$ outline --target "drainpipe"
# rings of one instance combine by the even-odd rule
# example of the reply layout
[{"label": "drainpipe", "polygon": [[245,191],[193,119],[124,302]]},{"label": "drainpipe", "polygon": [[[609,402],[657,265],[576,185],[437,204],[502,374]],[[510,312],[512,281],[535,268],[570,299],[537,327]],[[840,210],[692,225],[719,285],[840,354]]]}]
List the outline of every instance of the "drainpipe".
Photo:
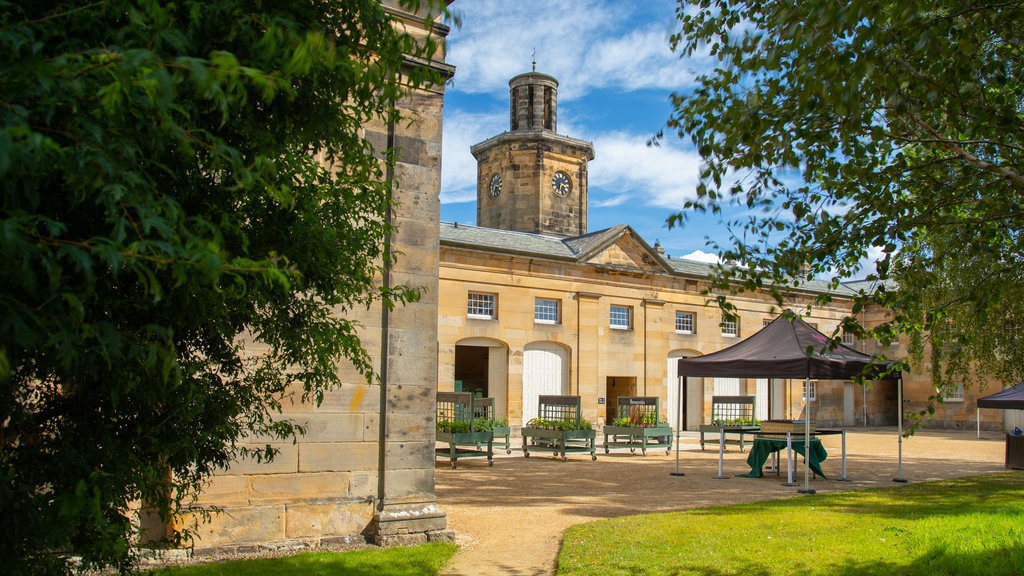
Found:
[{"label": "drainpipe", "polygon": [[643,335],[642,339],[643,347],[643,352],[642,356],[643,360],[643,396],[647,396],[647,363],[648,359],[647,332],[647,299],[642,299],[643,317]]},{"label": "drainpipe", "polygon": [[576,395],[581,395],[580,390],[581,350],[581,323],[580,319],[582,314],[579,293],[577,292],[574,296],[577,304],[576,325],[576,350],[575,359],[576,369],[575,373],[576,391]]},{"label": "drainpipe", "polygon": [[[388,305],[381,305],[381,336],[380,340],[381,352],[379,372],[380,376],[378,448],[377,511],[383,510],[386,484],[386,433],[388,421],[387,407],[388,403],[389,328],[390,310]],[[391,239],[389,235],[384,240],[383,252],[382,287],[387,291],[391,286],[390,281],[392,249]],[[394,180],[394,161],[387,163],[385,177],[387,184],[387,206],[385,216],[386,221],[391,223],[393,218],[391,206]],[[395,120],[389,119],[387,130],[386,154],[394,149],[396,137]],[[392,102],[392,108],[395,113],[395,104]]]}]

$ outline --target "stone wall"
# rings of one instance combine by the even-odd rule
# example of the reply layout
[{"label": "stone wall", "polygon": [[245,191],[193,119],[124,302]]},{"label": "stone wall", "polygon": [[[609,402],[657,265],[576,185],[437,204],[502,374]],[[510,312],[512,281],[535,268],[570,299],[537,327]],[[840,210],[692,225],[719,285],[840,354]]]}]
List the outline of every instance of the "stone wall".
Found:
[{"label": "stone wall", "polygon": [[[444,512],[436,506],[434,492],[434,430],[438,280],[438,237],[442,125],[444,85],[414,92],[396,104],[405,120],[391,125],[381,122],[365,126],[365,137],[380,149],[397,147],[397,165],[387,176],[393,180],[395,233],[389,246],[398,259],[379,282],[420,288],[421,300],[389,311],[379,306],[346,314],[361,324],[361,340],[381,378],[381,385],[370,384],[349,365],[338,366],[343,385],[327,393],[320,405],[286,403],[286,415],[307,428],[297,442],[276,445],[280,452],[272,463],[238,462],[212,479],[199,504],[222,509],[197,531],[196,550],[296,546],[369,541],[384,544],[419,542],[432,538],[451,539]],[[385,2],[398,25],[443,39],[448,29],[440,26],[423,29],[423,15],[402,13],[393,2]],[[442,51],[431,65],[450,75]]]}]

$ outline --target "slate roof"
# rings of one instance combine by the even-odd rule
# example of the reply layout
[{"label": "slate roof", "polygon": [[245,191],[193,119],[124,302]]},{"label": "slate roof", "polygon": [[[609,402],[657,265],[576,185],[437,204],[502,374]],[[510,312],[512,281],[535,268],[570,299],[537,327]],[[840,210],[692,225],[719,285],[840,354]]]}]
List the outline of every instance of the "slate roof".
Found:
[{"label": "slate roof", "polygon": [[[670,258],[660,255],[651,247],[629,226],[622,224],[576,237],[563,238],[538,234],[479,227],[460,223],[440,222],[440,242],[442,246],[447,246],[571,262],[583,264],[624,235],[628,235],[656,261],[660,262],[666,274],[705,280],[713,274],[713,264],[680,258]],[[788,290],[807,292],[828,292],[845,296],[853,296],[861,283],[855,282],[845,283],[834,289],[830,288],[828,280],[801,281],[798,288]]]}]

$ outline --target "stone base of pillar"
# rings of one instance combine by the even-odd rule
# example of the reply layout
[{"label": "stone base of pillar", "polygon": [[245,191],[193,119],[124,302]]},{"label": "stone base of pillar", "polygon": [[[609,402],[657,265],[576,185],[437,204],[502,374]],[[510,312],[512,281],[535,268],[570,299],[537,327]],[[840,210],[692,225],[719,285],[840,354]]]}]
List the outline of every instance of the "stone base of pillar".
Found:
[{"label": "stone base of pillar", "polygon": [[373,521],[366,532],[367,540],[381,546],[408,545],[437,541],[454,541],[454,532],[447,529],[446,512],[432,503],[411,503],[407,504],[387,504],[375,514]]}]

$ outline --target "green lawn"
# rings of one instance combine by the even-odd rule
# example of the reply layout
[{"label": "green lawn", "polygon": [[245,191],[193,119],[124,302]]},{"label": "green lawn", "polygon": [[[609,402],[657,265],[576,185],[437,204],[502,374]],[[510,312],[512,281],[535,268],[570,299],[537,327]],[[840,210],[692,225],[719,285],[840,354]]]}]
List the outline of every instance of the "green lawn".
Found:
[{"label": "green lawn", "polygon": [[[773,501],[604,520],[573,526],[567,531],[558,561],[559,576],[668,575],[678,576],[775,575],[834,576],[860,574],[888,576],[1009,575],[1024,574],[1024,471],[895,487],[792,497]],[[258,559],[201,565],[162,571],[169,576],[428,576],[438,574],[457,549],[454,544],[436,543],[413,547],[308,553],[282,558]]]},{"label": "green lawn", "polygon": [[1024,575],[1024,472],[1011,472],[1003,474],[908,485],[882,489],[799,496],[767,502],[602,520],[574,526],[567,531],[558,560],[558,576],[609,575],[688,575],[711,576],[738,575],[810,575],[833,576],[855,574],[915,576],[958,575]]}]

